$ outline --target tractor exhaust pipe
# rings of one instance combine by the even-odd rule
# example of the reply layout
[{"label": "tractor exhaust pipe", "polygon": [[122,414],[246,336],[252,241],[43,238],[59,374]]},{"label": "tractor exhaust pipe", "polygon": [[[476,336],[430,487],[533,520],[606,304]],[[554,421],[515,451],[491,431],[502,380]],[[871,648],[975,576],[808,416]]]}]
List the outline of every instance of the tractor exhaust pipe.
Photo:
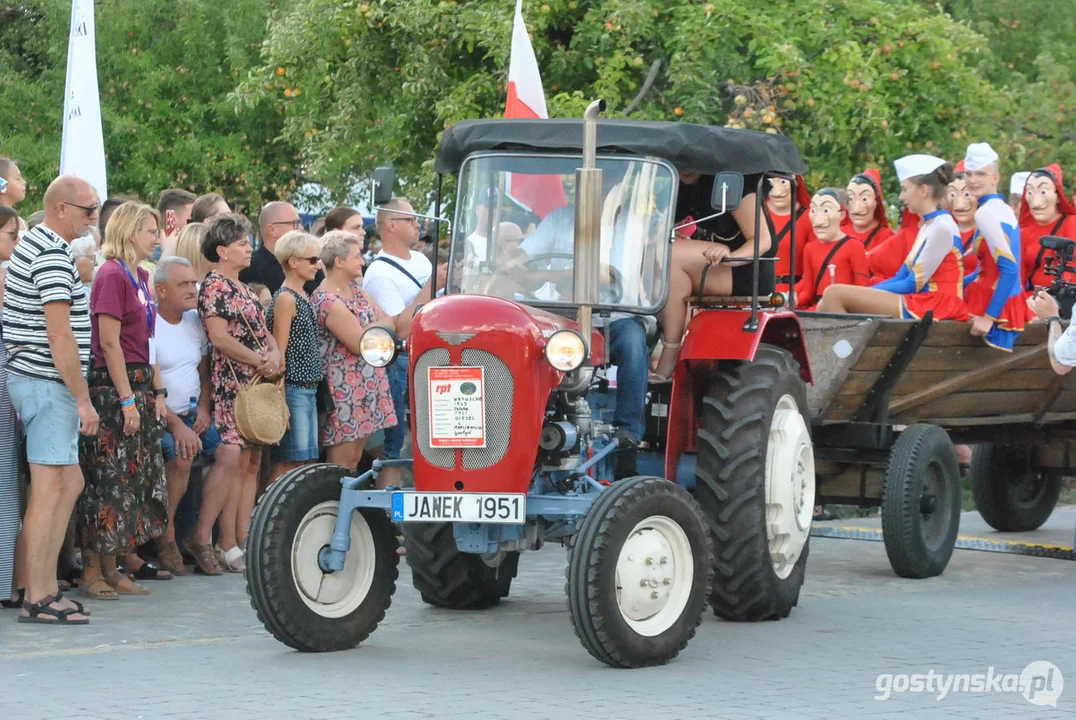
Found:
[{"label": "tractor exhaust pipe", "polygon": [[576,170],[575,182],[576,186],[574,239],[573,296],[578,307],[578,320],[580,333],[587,345],[589,362],[592,327],[592,310],[598,299],[598,286],[600,247],[600,228],[602,209],[602,170],[596,167],[597,123],[598,117],[606,108],[606,101],[598,99],[590,104],[584,114],[583,167]]}]

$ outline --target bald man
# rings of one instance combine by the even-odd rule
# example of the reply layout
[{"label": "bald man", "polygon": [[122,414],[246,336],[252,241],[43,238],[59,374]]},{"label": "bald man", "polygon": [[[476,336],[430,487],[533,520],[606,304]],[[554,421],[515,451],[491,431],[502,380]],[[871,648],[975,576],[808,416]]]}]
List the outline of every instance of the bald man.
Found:
[{"label": "bald man", "polygon": [[[274,255],[276,243],[287,232],[303,229],[302,222],[296,209],[290,203],[275,201],[267,204],[263,207],[258,217],[261,245],[253,254],[248,268],[240,272],[240,280],[247,283],[262,283],[274,294],[284,282],[284,271]],[[323,274],[320,270],[315,279],[303,285],[306,292],[311,294],[323,278]]]},{"label": "bald man", "polygon": [[95,191],[85,180],[63,175],[50,185],[44,196],[45,215],[43,221],[25,234],[14,250],[7,272],[3,312],[4,344],[8,357],[8,387],[12,404],[21,417],[26,433],[27,459],[30,465],[32,488],[19,542],[12,599],[23,600],[20,622],[84,624],[89,620],[75,603],[59,595],[55,570],[68,522],[84,484],[79,465],[78,435],[96,436],[99,418],[91,403],[85,376],[90,353],[90,313],[88,299],[69,246],[97,223],[99,206]]}]

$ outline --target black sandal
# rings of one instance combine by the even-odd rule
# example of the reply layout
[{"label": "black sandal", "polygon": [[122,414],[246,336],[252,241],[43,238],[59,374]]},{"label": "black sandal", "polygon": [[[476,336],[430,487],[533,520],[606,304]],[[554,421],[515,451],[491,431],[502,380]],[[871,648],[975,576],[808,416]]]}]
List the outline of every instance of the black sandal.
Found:
[{"label": "black sandal", "polygon": [[159,567],[154,561],[144,561],[137,571],[132,572],[128,571],[133,580],[148,581],[164,581],[171,580],[173,576],[167,571]]},{"label": "black sandal", "polygon": [[25,589],[17,589],[17,600],[12,600],[7,598],[0,600],[0,608],[7,609],[21,609],[25,599]]},{"label": "black sandal", "polygon": [[[58,610],[49,606],[57,600],[52,596],[47,596],[41,601],[36,603],[24,602],[22,607],[30,614],[26,616],[20,615],[17,622],[24,623],[68,625],[84,625],[89,624],[89,618],[77,619],[71,619],[70,615],[81,614],[77,610],[71,609]],[[55,618],[51,620],[44,620],[41,616]]]},{"label": "black sandal", "polygon": [[[89,617],[91,615],[90,611],[86,610],[81,603],[72,599],[68,600],[75,605],[75,612]],[[55,601],[59,602],[64,599],[65,596],[63,591],[59,591],[55,596]]]}]

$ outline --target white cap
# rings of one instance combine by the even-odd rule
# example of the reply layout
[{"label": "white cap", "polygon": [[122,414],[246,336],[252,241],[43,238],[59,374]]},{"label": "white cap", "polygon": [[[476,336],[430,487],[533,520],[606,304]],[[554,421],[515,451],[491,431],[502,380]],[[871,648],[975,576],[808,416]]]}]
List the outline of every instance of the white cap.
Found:
[{"label": "white cap", "polygon": [[1028,171],[1014,173],[1011,177],[1010,182],[1010,195],[1019,195],[1023,194],[1027,182],[1031,173]]},{"label": "white cap", "polygon": [[988,143],[971,143],[967,149],[965,159],[965,167],[967,171],[978,171],[994,163],[998,162],[999,156]]},{"label": "white cap", "polygon": [[912,177],[927,175],[945,164],[945,160],[934,156],[923,154],[913,154],[897,159],[894,164],[898,178],[901,182]]}]

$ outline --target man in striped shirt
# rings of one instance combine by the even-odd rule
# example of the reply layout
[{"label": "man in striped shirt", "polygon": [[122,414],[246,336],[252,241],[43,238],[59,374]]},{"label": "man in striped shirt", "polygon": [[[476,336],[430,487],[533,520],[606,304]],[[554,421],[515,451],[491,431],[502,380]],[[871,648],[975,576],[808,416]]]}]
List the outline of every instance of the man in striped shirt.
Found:
[{"label": "man in striped shirt", "polygon": [[44,196],[45,220],[25,235],[14,250],[6,276],[2,327],[8,357],[9,389],[12,402],[25,427],[31,475],[31,491],[20,539],[20,555],[17,560],[24,585],[24,602],[20,622],[83,624],[88,620],[75,603],[59,595],[56,577],[56,564],[73,507],[84,485],[78,457],[78,433],[96,436],[99,418],[91,403],[85,375],[89,357],[91,335],[88,299],[69,248],[70,242],[84,235],[97,219],[99,206],[93,186],[78,178],[63,175],[51,183]]}]

